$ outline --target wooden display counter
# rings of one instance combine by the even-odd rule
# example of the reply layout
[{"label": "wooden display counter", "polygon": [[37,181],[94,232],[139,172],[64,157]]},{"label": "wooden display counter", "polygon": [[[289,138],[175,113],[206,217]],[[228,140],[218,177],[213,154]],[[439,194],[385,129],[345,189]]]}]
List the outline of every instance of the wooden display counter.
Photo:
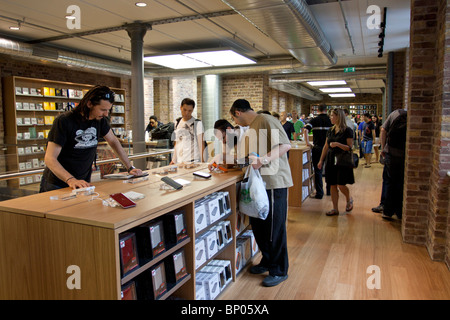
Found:
[{"label": "wooden display counter", "polygon": [[[1,202],[0,203],[0,299],[121,299],[121,286],[127,281],[151,268],[157,261],[141,266],[125,279],[121,273],[119,237],[125,233],[177,209],[183,209],[188,237],[171,250],[168,254],[180,249],[184,249],[188,276],[168,290],[163,299],[172,294],[185,299],[195,299],[195,240],[196,236],[194,216],[195,201],[215,192],[224,191],[229,192],[232,212],[221,220],[229,220],[233,231],[233,241],[218,254],[218,258],[230,260],[235,271],[236,225],[236,185],[242,178],[242,172],[237,170],[226,173],[213,173],[210,179],[195,177],[191,172],[198,171],[208,171],[206,163],[194,168],[178,168],[178,172],[168,174],[170,178],[187,180],[191,182],[180,190],[160,190],[161,176],[153,172],[160,172],[161,168],[150,170],[148,180],[132,184],[117,180],[105,180],[94,184],[98,195],[97,200],[91,195],[81,195],[69,200],[51,200],[49,196],[60,196],[72,191],[67,188]],[[111,193],[134,191],[142,194],[146,197],[136,201],[137,206],[129,209],[105,206],[100,199],[108,199]],[[81,284],[81,288],[70,289],[71,266],[79,267]]]},{"label": "wooden display counter", "polygon": [[304,142],[291,142],[292,147],[289,152],[289,162],[294,185],[289,189],[288,200],[288,206],[300,207],[305,200],[309,197],[313,189],[314,174],[311,159],[311,148],[307,146]]}]

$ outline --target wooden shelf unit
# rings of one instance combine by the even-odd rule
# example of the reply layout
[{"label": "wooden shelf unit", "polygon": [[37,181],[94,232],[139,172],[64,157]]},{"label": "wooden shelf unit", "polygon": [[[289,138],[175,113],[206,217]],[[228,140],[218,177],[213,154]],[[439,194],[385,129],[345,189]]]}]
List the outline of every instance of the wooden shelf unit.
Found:
[{"label": "wooden shelf unit", "polygon": [[[6,171],[11,172],[16,172],[43,168],[43,160],[45,152],[46,136],[52,125],[52,119],[66,111],[68,103],[78,104],[82,97],[72,97],[48,95],[44,95],[43,87],[68,90],[69,89],[85,92],[94,87],[91,85],[14,76],[3,78],[3,104],[5,119],[5,143],[7,147]],[[110,118],[123,119],[120,124],[110,124],[114,131],[125,131],[125,90],[116,88],[111,88],[116,94],[116,100],[120,100],[115,103]],[[40,175],[28,176],[26,180],[21,181],[18,179],[8,180],[8,186],[16,188],[23,185],[40,182]],[[44,109],[44,103],[50,103],[59,104],[62,109],[56,110]],[[31,156],[39,162],[37,166],[35,160],[31,168],[23,168],[23,163],[27,163]],[[20,148],[24,149],[28,147],[33,148],[38,148],[36,152],[19,152]],[[40,90],[40,94],[36,93],[30,94],[31,89],[34,91]],[[25,134],[33,134],[33,137],[25,137]],[[23,93],[23,88],[27,88],[28,93]],[[25,124],[23,119],[28,119],[29,123]]]},{"label": "wooden shelf unit", "polygon": [[[188,239],[178,244],[174,250],[184,249],[188,275],[173,287],[162,297],[164,299],[171,295],[184,299],[196,300],[195,277],[197,271],[195,267],[195,228],[194,219],[195,201],[217,191],[228,191],[230,196],[231,213],[222,218],[230,221],[233,240],[213,257],[231,261],[233,282],[236,278],[235,268],[236,228],[236,185],[242,178],[242,172],[238,170],[225,173],[212,173],[211,179],[196,178],[192,173],[199,170],[207,171],[207,165],[203,164],[199,167],[190,169],[178,168],[178,173],[168,174],[174,179],[180,178],[191,182],[181,190],[160,190],[161,177],[152,173],[161,169],[151,169],[148,181],[132,184],[124,183],[120,180],[103,180],[95,184],[99,198],[91,200],[92,196],[81,195],[71,200],[51,200],[50,196],[60,196],[69,192],[69,188],[62,189],[1,202],[0,207],[0,287],[0,299],[101,299],[118,300],[121,296],[121,285],[148,269],[165,256],[141,266],[134,272],[121,277],[119,239],[121,234],[180,208],[184,210]],[[101,199],[107,199],[110,193],[133,191],[144,194],[146,198],[136,201],[137,206],[129,209],[115,208],[103,205]],[[68,289],[67,284],[68,278],[67,267],[77,265],[81,271],[81,289]]]},{"label": "wooden shelf unit", "polygon": [[294,183],[293,187],[289,188],[288,201],[288,206],[300,207],[305,200],[310,196],[314,189],[314,168],[312,164],[311,153],[311,148],[307,147],[305,143],[292,142],[292,147],[289,152],[289,161],[293,182]]}]

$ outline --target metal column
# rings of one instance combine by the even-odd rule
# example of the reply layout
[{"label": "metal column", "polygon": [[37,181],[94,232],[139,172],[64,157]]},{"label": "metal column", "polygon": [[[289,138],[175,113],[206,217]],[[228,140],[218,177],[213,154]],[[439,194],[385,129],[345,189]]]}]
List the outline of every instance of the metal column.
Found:
[{"label": "metal column", "polygon": [[[132,122],[133,154],[141,153],[146,151],[145,138],[144,100],[144,78],[143,39],[146,33],[147,29],[151,29],[151,25],[140,23],[133,23],[126,27],[131,40],[131,72],[132,76],[131,83],[131,96]],[[139,159],[134,161],[135,168],[146,169],[146,159]]]}]

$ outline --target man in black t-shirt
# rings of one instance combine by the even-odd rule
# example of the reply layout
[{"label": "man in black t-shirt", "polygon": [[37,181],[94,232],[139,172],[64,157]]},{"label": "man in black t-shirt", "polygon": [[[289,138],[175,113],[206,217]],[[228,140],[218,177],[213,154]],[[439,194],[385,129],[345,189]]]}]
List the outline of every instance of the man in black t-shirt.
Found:
[{"label": "man in black t-shirt", "polygon": [[318,169],[317,165],[320,160],[322,150],[326,141],[327,133],[330,128],[331,128],[332,124],[327,114],[327,109],[326,105],[318,105],[318,116],[310,120],[303,130],[304,140],[307,146],[311,146],[308,138],[308,134],[312,129],[313,135],[313,146],[311,154],[314,171],[315,184],[316,192],[315,199],[322,199],[324,193],[323,188],[323,182],[322,169]]},{"label": "man in black t-shirt", "polygon": [[104,138],[131,174],[140,175],[142,171],[133,167],[130,162],[126,153],[112,131],[106,118],[112,107],[114,100],[114,92],[104,86],[97,86],[87,92],[76,108],[61,115],[56,118],[49,133],[46,152],[44,160],[46,165],[41,181],[40,192],[44,192],[69,186],[74,189],[90,186],[90,182],[92,170],[92,165],[95,159],[98,142],[100,138]]},{"label": "man in black t-shirt", "polygon": [[280,121],[287,135],[289,140],[293,140],[293,136],[295,133],[295,129],[293,124],[289,121],[287,121],[287,113],[286,111],[282,111],[280,114]]}]

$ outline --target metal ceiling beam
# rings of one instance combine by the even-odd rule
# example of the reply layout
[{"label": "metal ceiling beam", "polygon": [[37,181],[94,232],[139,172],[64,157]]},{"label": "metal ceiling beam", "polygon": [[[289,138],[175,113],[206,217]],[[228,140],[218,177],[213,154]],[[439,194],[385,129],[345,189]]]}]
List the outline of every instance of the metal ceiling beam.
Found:
[{"label": "metal ceiling beam", "polygon": [[[144,22],[136,22],[142,25],[148,25],[149,30],[153,26],[181,22],[197,20],[237,14],[234,10],[227,10],[221,11],[208,13],[191,15],[187,16],[170,18]],[[57,36],[38,39],[28,41],[25,43],[31,44],[35,44],[48,42],[86,36],[105,33],[114,32],[123,30],[127,30],[130,24],[125,24],[123,25],[97,29],[92,30],[61,35]]]}]

